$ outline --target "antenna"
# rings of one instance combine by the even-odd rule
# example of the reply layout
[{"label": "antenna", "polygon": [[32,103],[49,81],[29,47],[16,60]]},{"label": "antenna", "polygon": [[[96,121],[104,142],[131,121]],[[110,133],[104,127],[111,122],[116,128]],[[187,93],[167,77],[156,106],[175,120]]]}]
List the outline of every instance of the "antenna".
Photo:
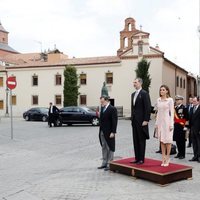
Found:
[{"label": "antenna", "polygon": [[40,47],[42,53],[42,42],[41,41],[33,40],[37,43],[40,44]]}]

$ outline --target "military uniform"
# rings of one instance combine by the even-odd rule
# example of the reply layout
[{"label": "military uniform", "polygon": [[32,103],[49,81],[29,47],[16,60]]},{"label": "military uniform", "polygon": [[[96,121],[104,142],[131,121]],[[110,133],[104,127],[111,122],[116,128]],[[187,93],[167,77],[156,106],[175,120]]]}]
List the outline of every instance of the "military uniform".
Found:
[{"label": "military uniform", "polygon": [[[185,158],[186,141],[185,136],[185,130],[184,130],[186,122],[188,119],[188,112],[186,107],[182,104],[175,106],[174,127],[173,140],[176,141],[177,149],[178,149],[178,153],[176,157],[174,158],[178,158],[181,159]],[[180,99],[175,99],[178,100]]]}]

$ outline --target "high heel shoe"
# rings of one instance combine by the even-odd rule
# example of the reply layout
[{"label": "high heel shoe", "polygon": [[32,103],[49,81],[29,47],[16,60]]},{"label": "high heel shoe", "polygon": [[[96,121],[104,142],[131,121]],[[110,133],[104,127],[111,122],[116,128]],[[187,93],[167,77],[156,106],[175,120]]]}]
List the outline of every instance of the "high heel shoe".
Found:
[{"label": "high heel shoe", "polygon": [[170,159],[167,159],[163,166],[166,167],[168,167],[170,162]]},{"label": "high heel shoe", "polygon": [[164,166],[166,162],[166,158],[163,158],[162,161],[161,166]]}]

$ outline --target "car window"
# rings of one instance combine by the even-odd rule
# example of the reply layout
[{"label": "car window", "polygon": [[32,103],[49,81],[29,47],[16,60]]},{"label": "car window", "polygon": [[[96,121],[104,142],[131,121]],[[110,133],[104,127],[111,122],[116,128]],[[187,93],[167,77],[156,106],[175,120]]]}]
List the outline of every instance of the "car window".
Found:
[{"label": "car window", "polygon": [[73,112],[81,112],[82,110],[80,108],[76,107],[77,108],[73,108]]},{"label": "car window", "polygon": [[87,112],[95,112],[95,111],[89,108],[85,107],[81,108]]},{"label": "car window", "polygon": [[40,111],[43,113],[48,113],[48,108],[40,108]]},{"label": "car window", "polygon": [[69,107],[64,107],[62,110],[65,112],[73,112],[73,108]]}]

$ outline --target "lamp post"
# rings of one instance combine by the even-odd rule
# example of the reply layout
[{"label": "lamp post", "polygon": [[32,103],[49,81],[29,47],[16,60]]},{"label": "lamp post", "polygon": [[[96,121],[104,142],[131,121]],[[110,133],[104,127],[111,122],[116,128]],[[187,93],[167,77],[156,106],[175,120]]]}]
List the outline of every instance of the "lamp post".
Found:
[{"label": "lamp post", "polygon": [[8,109],[8,96],[9,90],[7,86],[6,89],[6,111],[5,116],[8,117],[9,116]]}]

